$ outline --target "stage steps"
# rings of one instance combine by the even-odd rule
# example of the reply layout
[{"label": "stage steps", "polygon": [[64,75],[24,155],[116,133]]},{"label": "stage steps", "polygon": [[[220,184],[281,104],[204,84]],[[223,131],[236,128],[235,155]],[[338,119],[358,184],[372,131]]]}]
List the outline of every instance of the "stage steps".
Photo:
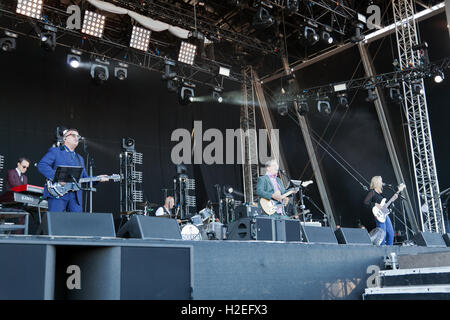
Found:
[{"label": "stage steps", "polygon": [[448,259],[450,256],[448,252],[435,252],[411,255],[398,256],[398,260],[395,256],[384,260],[390,262],[386,265],[392,267],[392,269],[379,271],[375,280],[376,287],[366,288],[362,298],[366,300],[450,300],[450,262]]}]

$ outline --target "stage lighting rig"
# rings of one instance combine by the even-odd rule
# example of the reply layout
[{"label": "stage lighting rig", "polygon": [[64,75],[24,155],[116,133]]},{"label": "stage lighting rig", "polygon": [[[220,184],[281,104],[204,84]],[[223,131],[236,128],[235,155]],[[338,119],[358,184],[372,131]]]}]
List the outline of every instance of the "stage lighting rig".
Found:
[{"label": "stage lighting rig", "polygon": [[256,29],[263,30],[268,28],[273,25],[274,21],[275,21],[267,9],[263,7],[262,2],[259,6],[255,15],[253,18],[252,24]]},{"label": "stage lighting rig", "polygon": [[43,4],[43,0],[17,0],[17,2],[16,13],[17,13],[33,18],[37,19],[41,19]]},{"label": "stage lighting rig", "polygon": [[213,90],[212,94],[214,101],[216,101],[220,103],[224,102],[223,101],[223,98],[221,94],[222,92],[222,88],[217,87]]},{"label": "stage lighting rig", "polygon": [[127,137],[128,138],[122,138],[122,147],[123,151],[130,152],[134,152],[135,150],[135,140],[131,138]]},{"label": "stage lighting rig", "polygon": [[114,68],[114,76],[119,80],[125,80],[127,77],[127,71],[128,65],[124,63],[120,62],[117,64],[119,65]]},{"label": "stage lighting rig", "polygon": [[403,101],[403,99],[400,88],[397,84],[397,86],[393,86],[389,87],[389,93],[390,97],[395,103],[399,103]]},{"label": "stage lighting rig", "polygon": [[85,12],[83,24],[82,29],[82,33],[84,33],[95,37],[102,38],[104,29],[105,21],[106,17],[97,13],[86,10]]},{"label": "stage lighting rig", "polygon": [[373,102],[378,99],[378,97],[374,89],[368,89],[368,95],[365,100],[367,102]]},{"label": "stage lighting rig", "polygon": [[16,49],[16,39],[18,36],[17,34],[7,31],[5,31],[5,37],[1,38],[0,39],[0,47],[2,51],[7,52],[12,51]]},{"label": "stage lighting rig", "polygon": [[324,42],[330,45],[333,44],[334,40],[334,39],[328,31],[322,31],[321,33],[321,37]]},{"label": "stage lighting rig", "polygon": [[322,96],[324,97],[319,97],[317,101],[317,110],[320,112],[322,112],[328,115],[331,113],[331,108],[329,100],[330,99],[326,96]]},{"label": "stage lighting rig", "polygon": [[57,29],[54,27],[45,24],[44,29],[47,31],[42,32],[40,36],[41,40],[41,47],[48,51],[54,51],[56,47],[56,35]]},{"label": "stage lighting rig", "polygon": [[300,30],[299,35],[299,40],[305,45],[312,46],[316,44],[320,39],[320,38],[315,29],[309,26],[304,26],[303,31],[302,33]]},{"label": "stage lighting rig", "polygon": [[414,82],[416,83],[412,83],[412,89],[413,93],[417,95],[420,94],[424,94],[425,92],[423,87],[421,83],[419,82]]},{"label": "stage lighting rig", "polygon": [[349,107],[347,95],[346,93],[342,93],[338,95],[337,96],[338,102],[338,106],[341,106],[347,108]]},{"label": "stage lighting rig", "polygon": [[177,81],[178,81],[176,72],[172,70],[172,67],[175,67],[176,65],[175,61],[167,59],[164,61],[165,65],[165,72],[163,76],[162,77],[163,80],[167,81],[167,86],[168,90],[172,92],[176,92],[178,88]]},{"label": "stage lighting rig", "polygon": [[365,39],[365,37],[362,33],[363,27],[364,29],[364,24],[360,21],[358,21],[354,23],[355,30],[355,34],[350,38],[350,41],[354,43],[357,43]]},{"label": "stage lighting rig", "polygon": [[72,68],[76,69],[80,67],[81,63],[81,57],[82,53],[80,51],[73,49],[71,49],[71,53],[67,55],[67,62]]},{"label": "stage lighting rig", "polygon": [[309,111],[309,107],[307,98],[303,96],[298,96],[296,100],[298,113],[302,116],[306,115]]},{"label": "stage lighting rig", "polygon": [[151,35],[151,31],[140,27],[134,26],[133,27],[132,33],[130,41],[130,47],[146,52],[148,51],[150,40]]},{"label": "stage lighting rig", "polygon": [[101,84],[109,78],[109,69],[108,71],[109,62],[105,60],[103,60],[96,58],[94,63],[91,64],[90,74],[92,78],[97,84]]},{"label": "stage lighting rig", "polygon": [[184,82],[178,89],[178,96],[180,105],[186,105],[190,104],[195,96],[194,87],[195,89],[195,84]]},{"label": "stage lighting rig", "polygon": [[433,71],[433,78],[436,83],[441,83],[445,78],[445,76],[442,70],[438,68],[435,68]]},{"label": "stage lighting rig", "polygon": [[286,4],[285,7],[288,12],[289,15],[295,14],[299,9],[299,0],[286,0]]},{"label": "stage lighting rig", "polygon": [[183,41],[181,43],[179,52],[178,61],[189,65],[193,65],[196,53],[197,47],[196,45]]}]

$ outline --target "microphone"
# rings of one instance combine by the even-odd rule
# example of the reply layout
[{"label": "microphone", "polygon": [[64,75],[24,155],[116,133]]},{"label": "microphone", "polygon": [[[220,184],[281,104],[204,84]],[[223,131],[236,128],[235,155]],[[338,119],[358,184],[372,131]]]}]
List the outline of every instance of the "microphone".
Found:
[{"label": "microphone", "polygon": [[81,137],[80,136],[79,141],[84,141],[85,139],[85,137]]},{"label": "microphone", "polygon": [[278,171],[284,174],[286,174],[286,170],[279,169]]},{"label": "microphone", "polygon": [[393,187],[393,185],[392,184],[382,183],[383,186]]}]

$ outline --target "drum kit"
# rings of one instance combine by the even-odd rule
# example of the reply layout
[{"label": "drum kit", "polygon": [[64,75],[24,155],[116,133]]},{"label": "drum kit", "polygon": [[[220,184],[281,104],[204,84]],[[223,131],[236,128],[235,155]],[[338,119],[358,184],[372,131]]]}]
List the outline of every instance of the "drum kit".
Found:
[{"label": "drum kit", "polygon": [[212,240],[214,239],[221,240],[225,239],[226,232],[225,227],[222,223],[215,221],[215,216],[212,210],[208,208],[205,208],[199,212],[199,214],[192,216],[187,223],[182,226],[181,230],[182,240]]}]

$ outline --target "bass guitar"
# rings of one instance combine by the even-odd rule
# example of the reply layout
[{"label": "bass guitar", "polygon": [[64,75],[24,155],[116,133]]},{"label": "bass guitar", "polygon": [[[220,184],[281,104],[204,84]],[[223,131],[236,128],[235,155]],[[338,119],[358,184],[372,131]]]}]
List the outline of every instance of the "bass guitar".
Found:
[{"label": "bass guitar", "polygon": [[[49,193],[54,197],[59,198],[71,191],[77,191],[81,189],[81,183],[95,182],[99,181],[104,177],[96,176],[98,177],[86,178],[81,178],[78,183],[72,182],[68,182],[62,185],[58,182],[47,181],[47,188]],[[105,177],[116,182],[119,181],[123,178],[118,174],[115,174]]]},{"label": "bass guitar", "polygon": [[390,213],[389,206],[394,200],[395,195],[397,195],[406,187],[404,183],[402,183],[398,186],[398,190],[390,199],[390,200],[386,202],[386,198],[383,198],[381,202],[379,204],[375,204],[375,205],[372,209],[372,211],[375,217],[380,223],[384,223],[386,220],[387,215]]}]

